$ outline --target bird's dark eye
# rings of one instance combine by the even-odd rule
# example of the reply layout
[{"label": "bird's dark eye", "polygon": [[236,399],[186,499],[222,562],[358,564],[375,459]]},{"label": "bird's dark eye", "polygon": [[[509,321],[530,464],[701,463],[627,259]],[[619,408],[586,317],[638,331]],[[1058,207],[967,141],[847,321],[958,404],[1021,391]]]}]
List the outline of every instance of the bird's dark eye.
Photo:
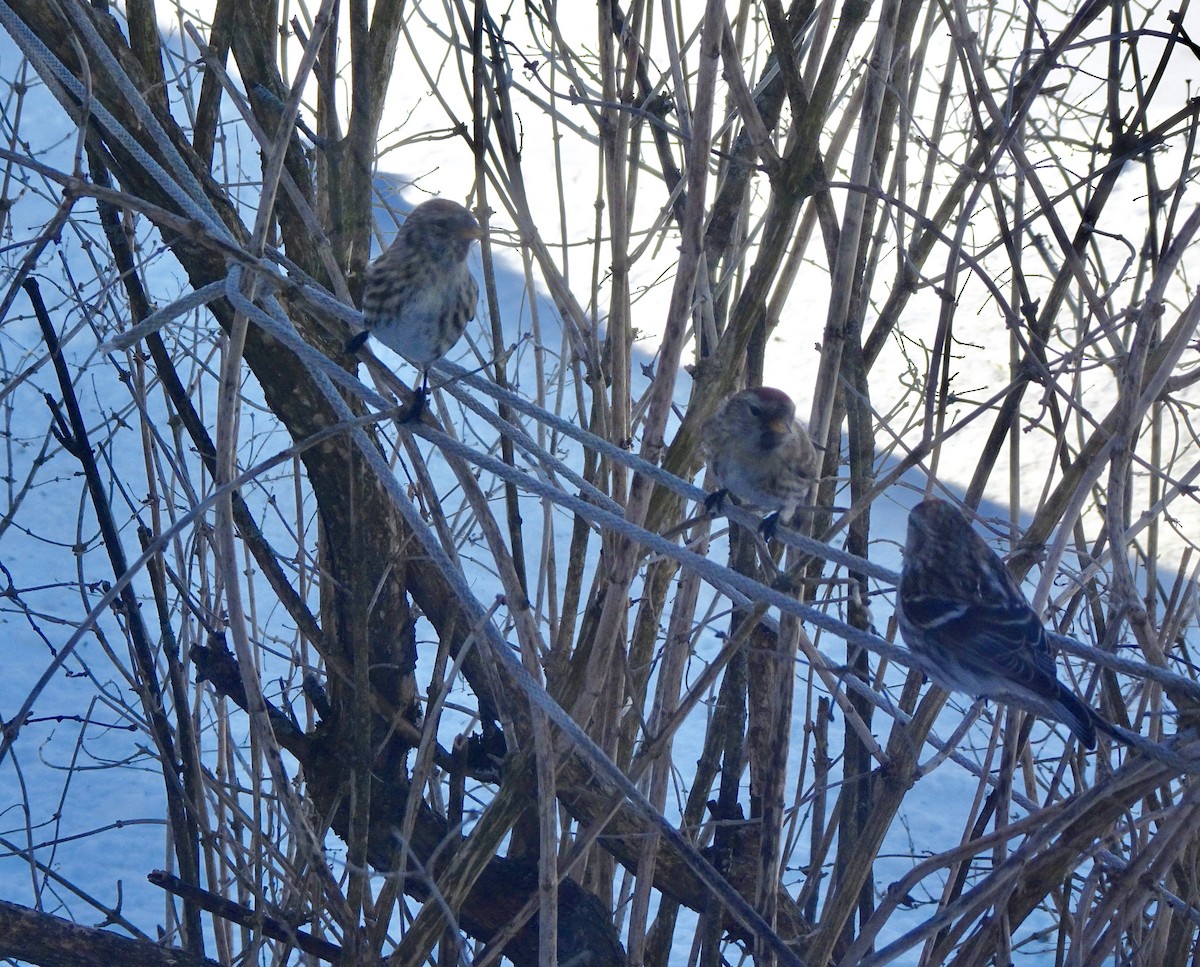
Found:
[{"label": "bird's dark eye", "polygon": [[755,417],[760,418],[763,416],[762,411],[760,407],[751,403],[749,406],[750,411]]}]

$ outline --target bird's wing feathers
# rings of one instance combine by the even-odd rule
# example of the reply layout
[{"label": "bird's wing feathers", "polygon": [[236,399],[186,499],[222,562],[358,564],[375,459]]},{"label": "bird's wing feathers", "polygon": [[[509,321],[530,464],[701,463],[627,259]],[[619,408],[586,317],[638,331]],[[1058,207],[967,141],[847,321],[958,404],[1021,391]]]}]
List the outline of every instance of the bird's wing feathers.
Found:
[{"label": "bird's wing feathers", "polygon": [[1001,596],[988,601],[969,601],[954,597],[927,594],[907,597],[904,607],[907,618],[949,649],[960,648],[963,642],[973,642],[972,658],[984,671],[1021,684],[1035,692],[1051,696],[1058,692],[1054,661],[1047,645],[1044,630],[1035,613],[1024,602]]},{"label": "bird's wing feathers", "polygon": [[461,308],[465,317],[465,321],[469,322],[475,318],[476,309],[479,296],[479,288],[478,283],[473,274],[468,274],[463,288]]}]

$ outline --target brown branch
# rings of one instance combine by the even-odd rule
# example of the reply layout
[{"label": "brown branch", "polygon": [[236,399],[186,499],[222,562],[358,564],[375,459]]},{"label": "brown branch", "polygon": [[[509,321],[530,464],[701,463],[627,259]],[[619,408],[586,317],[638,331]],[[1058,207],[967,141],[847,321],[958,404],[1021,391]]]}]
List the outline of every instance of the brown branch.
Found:
[{"label": "brown branch", "polygon": [[0,956],[28,962],[43,967],[94,967],[98,964],[117,965],[124,967],[222,967],[218,962],[177,949],[164,947],[151,941],[133,939],[105,930],[82,926],[46,913],[0,899]]},{"label": "brown branch", "polygon": [[[136,686],[158,754],[172,828],[176,831],[175,852],[182,871],[193,882],[199,882],[199,863],[195,848],[198,832],[190,804],[181,783],[176,738],[166,714],[151,637],[145,625],[140,605],[131,585],[126,585],[119,596],[118,610],[123,619],[137,667]],[[54,366],[66,412],[65,417],[56,402],[46,395],[53,414],[55,437],[81,465],[104,544],[115,578],[126,575],[129,566],[67,364],[36,280],[30,277],[23,286],[31,302]],[[186,909],[184,921],[184,943],[193,954],[202,955],[204,947],[198,916],[194,909]]]},{"label": "brown branch", "polygon": [[213,915],[251,929],[260,928],[264,936],[293,945],[304,952],[331,962],[338,962],[343,952],[341,947],[266,915],[197,887],[193,886],[162,870],[155,870],[147,875],[147,881],[198,906]]}]

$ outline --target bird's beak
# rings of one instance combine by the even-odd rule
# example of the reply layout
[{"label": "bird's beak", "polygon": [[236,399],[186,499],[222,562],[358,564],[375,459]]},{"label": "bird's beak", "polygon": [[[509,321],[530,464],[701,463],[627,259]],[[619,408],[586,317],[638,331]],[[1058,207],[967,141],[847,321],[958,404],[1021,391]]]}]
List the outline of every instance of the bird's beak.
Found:
[{"label": "bird's beak", "polygon": [[481,239],[484,233],[480,225],[473,218],[470,223],[464,225],[460,233],[461,237],[472,241]]},{"label": "bird's beak", "polygon": [[768,424],[768,427],[772,433],[782,436],[787,435],[790,429],[788,422],[783,419],[777,419]]}]

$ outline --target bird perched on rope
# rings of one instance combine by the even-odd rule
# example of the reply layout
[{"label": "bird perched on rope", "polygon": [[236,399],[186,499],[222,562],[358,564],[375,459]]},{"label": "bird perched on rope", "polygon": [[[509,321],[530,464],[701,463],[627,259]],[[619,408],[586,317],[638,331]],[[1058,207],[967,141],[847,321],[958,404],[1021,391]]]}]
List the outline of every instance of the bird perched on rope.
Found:
[{"label": "bird perched on rope", "polygon": [[419,368],[422,378],[407,420],[419,419],[428,393],[428,366],[446,354],[457,343],[475,313],[479,287],[466,262],[472,243],[483,235],[479,223],[469,210],[453,201],[438,198],[419,204],[407,217],[389,248],[366,269],[362,300],[365,329],[346,342],[346,353],[355,353],[371,335]]},{"label": "bird perched on rope", "polygon": [[721,488],[706,499],[706,507],[711,512],[719,509],[725,497],[732,493],[739,501],[770,512],[759,529],[769,539],[780,520],[789,525],[796,508],[805,501],[819,468],[818,454],[803,424],[796,419],[794,403],[785,392],[771,387],[757,387],[738,392],[727,399],[703,426],[702,448],[709,466]]},{"label": "bird perched on rope", "polygon": [[1087,749],[1096,748],[1096,724],[1107,724],[1057,679],[1055,658],[1047,642],[1043,625],[1001,560],[956,508],[942,500],[930,497],[915,507],[909,516],[896,612],[900,631],[928,677],[944,688],[1011,704],[1040,716],[1066,724]]}]

